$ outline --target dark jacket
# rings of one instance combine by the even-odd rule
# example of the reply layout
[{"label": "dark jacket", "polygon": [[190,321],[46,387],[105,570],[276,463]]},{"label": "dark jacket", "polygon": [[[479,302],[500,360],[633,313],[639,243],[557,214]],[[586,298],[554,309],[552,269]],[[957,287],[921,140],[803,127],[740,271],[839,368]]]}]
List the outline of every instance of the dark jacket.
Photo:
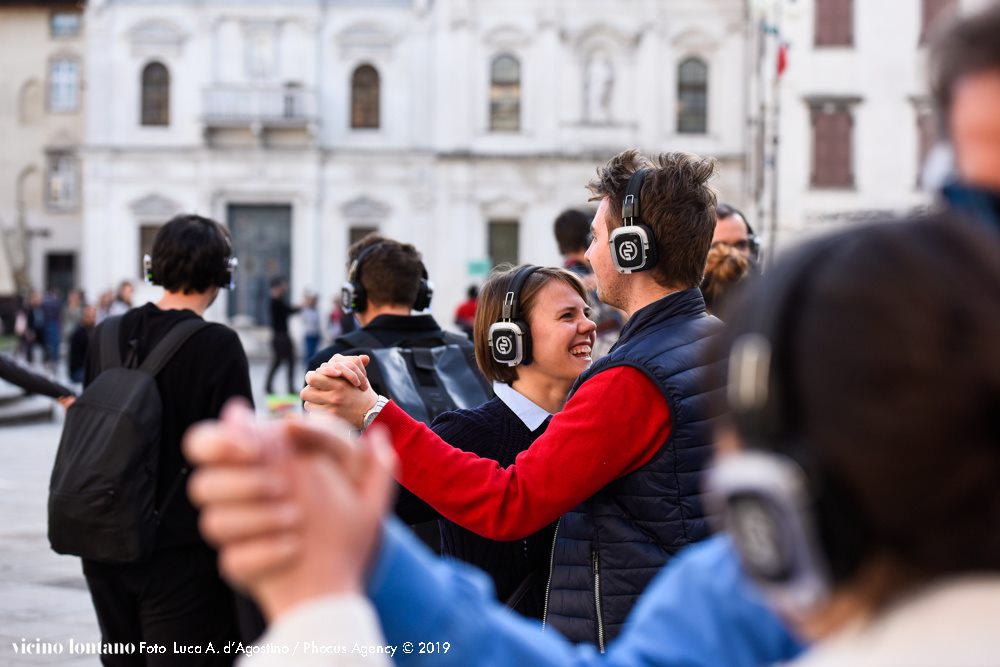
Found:
[{"label": "dark jacket", "polygon": [[614,481],[561,519],[557,529],[546,621],[573,641],[596,643],[601,649],[618,635],[630,610],[648,583],[677,550],[708,535],[699,496],[701,475],[710,458],[713,425],[720,413],[721,373],[715,372],[722,360],[710,358],[712,338],[721,330],[721,322],[706,313],[700,290],[690,289],[670,295],[640,310],[629,320],[613,350],[579,378],[573,390],[603,370],[619,366],[632,366],[647,375],[659,388],[669,407],[671,423],[670,435],[652,460],[636,471]]}]

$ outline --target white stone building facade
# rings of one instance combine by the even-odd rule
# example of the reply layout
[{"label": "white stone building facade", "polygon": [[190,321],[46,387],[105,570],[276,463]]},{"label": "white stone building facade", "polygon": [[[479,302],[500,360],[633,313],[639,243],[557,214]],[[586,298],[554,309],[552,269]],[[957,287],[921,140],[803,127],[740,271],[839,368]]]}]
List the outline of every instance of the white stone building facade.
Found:
[{"label": "white stone building facade", "polygon": [[309,0],[275,2],[103,0],[91,2],[86,10],[88,103],[84,182],[83,282],[91,292],[139,274],[140,257],[157,225],[181,210],[209,215],[231,226],[241,263],[240,287],[209,311],[216,319],[239,315],[262,322],[267,278],[288,274],[296,298],[307,288],[319,292],[324,308],[340,289],[349,240],[372,228],[420,248],[436,289],[432,312],[446,325],[469,284],[482,280],[484,270],[497,261],[559,263],[551,222],[565,208],[587,206],[584,184],[608,157],[629,146],[648,152],[683,150],[716,156],[722,167],[716,184],[724,197],[739,203],[745,194],[745,6],[741,0]]},{"label": "white stone building facade", "polygon": [[84,75],[85,33],[82,14],[76,2],[7,2],[0,6],[0,298],[9,299],[16,291],[53,286],[65,291],[74,285],[78,274],[82,216],[81,147],[84,137]]},{"label": "white stone building facade", "polygon": [[[748,96],[748,183],[749,214],[774,248],[844,225],[922,208],[931,205],[934,195],[922,184],[921,173],[938,134],[929,93],[927,65],[928,46],[934,30],[956,14],[982,7],[987,0],[753,0],[749,2],[747,78],[752,83]],[[785,43],[788,66],[776,81],[778,46]]]}]

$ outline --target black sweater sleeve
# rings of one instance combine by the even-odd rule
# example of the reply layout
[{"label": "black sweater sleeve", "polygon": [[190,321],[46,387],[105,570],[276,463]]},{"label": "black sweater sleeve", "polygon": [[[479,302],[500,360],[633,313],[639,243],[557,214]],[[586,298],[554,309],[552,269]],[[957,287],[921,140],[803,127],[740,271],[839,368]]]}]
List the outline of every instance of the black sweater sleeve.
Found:
[{"label": "black sweater sleeve", "polygon": [[20,387],[29,393],[36,393],[54,398],[75,395],[74,391],[47,378],[19,364],[12,358],[5,354],[0,354],[0,378]]}]

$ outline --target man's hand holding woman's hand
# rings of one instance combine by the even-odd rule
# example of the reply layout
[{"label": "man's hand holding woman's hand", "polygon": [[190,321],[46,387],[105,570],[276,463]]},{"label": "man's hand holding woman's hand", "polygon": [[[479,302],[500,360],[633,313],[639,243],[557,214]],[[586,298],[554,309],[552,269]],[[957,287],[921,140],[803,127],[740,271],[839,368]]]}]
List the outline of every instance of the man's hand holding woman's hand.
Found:
[{"label": "man's hand holding woman's hand", "polygon": [[300,393],[300,397],[304,402],[305,411],[311,413],[324,413],[338,416],[357,429],[362,427],[365,415],[376,403],[377,395],[368,383],[365,367],[370,361],[368,355],[352,356],[345,356],[337,354],[315,370],[306,374],[306,386]]}]

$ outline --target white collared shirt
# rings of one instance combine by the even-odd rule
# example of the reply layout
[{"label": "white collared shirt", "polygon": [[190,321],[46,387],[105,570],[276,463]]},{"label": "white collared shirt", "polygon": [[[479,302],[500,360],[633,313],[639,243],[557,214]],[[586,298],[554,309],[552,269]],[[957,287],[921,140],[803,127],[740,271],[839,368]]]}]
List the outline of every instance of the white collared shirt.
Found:
[{"label": "white collared shirt", "polygon": [[493,387],[495,394],[522,422],[532,432],[538,429],[552,414],[542,408],[507,384],[499,382],[494,382]]}]

